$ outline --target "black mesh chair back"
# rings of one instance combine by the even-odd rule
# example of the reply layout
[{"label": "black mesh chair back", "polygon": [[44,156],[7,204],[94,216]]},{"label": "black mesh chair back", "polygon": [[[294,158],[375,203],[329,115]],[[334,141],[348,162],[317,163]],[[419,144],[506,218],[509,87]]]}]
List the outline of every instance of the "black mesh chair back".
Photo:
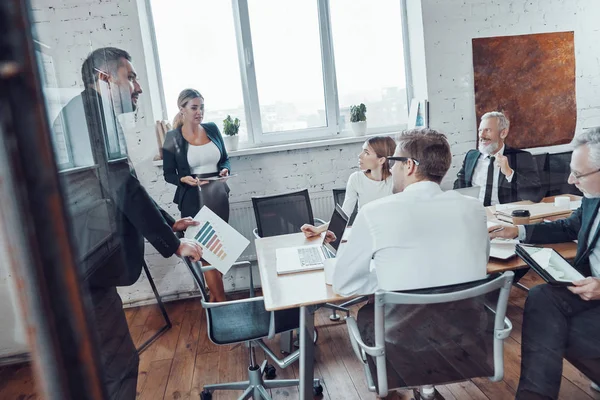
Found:
[{"label": "black mesh chair back", "polygon": [[260,237],[267,237],[285,234],[298,233],[303,224],[314,224],[312,207],[310,201],[308,190],[305,189],[301,191],[271,196],[252,197],[252,201],[257,225],[257,232]]},{"label": "black mesh chair back", "polygon": [[356,321],[350,320],[349,325],[354,325],[365,345],[371,347],[382,346],[386,349],[384,355],[376,357],[366,356],[366,362],[376,390],[380,396],[385,396],[390,389],[435,385],[467,380],[477,377],[490,377],[494,382],[503,378],[502,340],[510,334],[512,326],[505,316],[506,309],[513,273],[509,272],[502,275],[494,275],[485,280],[440,288],[402,292],[377,292],[375,304],[367,304],[359,310]]},{"label": "black mesh chair back", "polygon": [[547,196],[551,196],[563,194],[571,194],[582,195],[582,193],[573,185],[567,183],[570,173],[570,164],[572,152],[562,152],[564,153],[549,154],[548,166],[549,172],[548,178],[549,180],[549,186]]},{"label": "black mesh chair back", "polygon": [[541,186],[540,193],[539,197],[541,198],[546,197],[548,191],[549,185],[548,157],[548,153],[539,154],[533,155],[533,157],[537,167],[538,175],[540,179]]},{"label": "black mesh chair back", "polygon": [[[333,189],[333,196],[335,204],[342,206],[344,202],[345,198],[346,189]],[[354,209],[352,213],[349,217],[348,225],[351,226],[356,217],[356,216],[358,212],[358,204],[356,204]]]}]

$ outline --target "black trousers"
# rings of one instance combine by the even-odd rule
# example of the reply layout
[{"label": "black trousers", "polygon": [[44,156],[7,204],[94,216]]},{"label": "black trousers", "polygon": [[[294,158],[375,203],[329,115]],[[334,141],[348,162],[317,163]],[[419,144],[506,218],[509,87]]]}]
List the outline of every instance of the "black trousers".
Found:
[{"label": "black trousers", "polygon": [[600,382],[600,301],[585,301],[565,288],[543,284],[533,288],[528,292],[523,318],[521,375],[516,399],[557,399],[561,382],[563,358],[571,362],[593,381]]},{"label": "black trousers", "polygon": [[109,395],[109,400],[135,400],[136,394],[139,360],[138,353],[131,338],[121,300],[115,287],[108,288],[91,288],[90,292],[94,314],[94,326],[100,351],[101,365],[101,371],[103,375],[103,381]]}]

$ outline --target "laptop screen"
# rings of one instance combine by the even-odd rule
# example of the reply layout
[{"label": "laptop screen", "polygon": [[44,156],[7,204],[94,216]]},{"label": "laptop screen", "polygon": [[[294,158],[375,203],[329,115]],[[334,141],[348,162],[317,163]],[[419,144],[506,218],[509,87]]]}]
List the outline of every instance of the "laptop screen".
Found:
[{"label": "laptop screen", "polygon": [[324,242],[323,244],[325,245],[335,254],[339,246],[345,229],[348,222],[348,216],[344,212],[340,206],[336,204],[336,206],[330,220],[328,230],[332,231],[336,235],[336,240],[327,244]]}]

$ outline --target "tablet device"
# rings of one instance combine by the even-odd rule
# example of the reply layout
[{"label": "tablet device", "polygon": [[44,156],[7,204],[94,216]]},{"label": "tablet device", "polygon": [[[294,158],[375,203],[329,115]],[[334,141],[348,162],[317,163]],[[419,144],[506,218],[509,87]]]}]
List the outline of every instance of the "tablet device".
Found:
[{"label": "tablet device", "polygon": [[586,278],[578,271],[565,259],[557,252],[550,248],[531,246],[525,246],[517,243],[516,248],[516,254],[529,266],[548,283],[558,286],[572,286],[574,281]]}]

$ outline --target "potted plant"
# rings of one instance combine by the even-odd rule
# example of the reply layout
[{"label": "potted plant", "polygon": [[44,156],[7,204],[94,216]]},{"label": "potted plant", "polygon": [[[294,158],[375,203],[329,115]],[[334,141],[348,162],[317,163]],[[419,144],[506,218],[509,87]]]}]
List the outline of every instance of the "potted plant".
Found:
[{"label": "potted plant", "polygon": [[223,120],[224,125],[223,126],[224,140],[227,150],[234,151],[238,149],[239,138],[238,134],[240,125],[240,120],[237,118],[233,119],[229,114],[226,119]]},{"label": "potted plant", "polygon": [[359,104],[361,105],[352,105],[350,108],[351,116],[350,118],[352,130],[355,136],[365,136],[367,128],[366,115],[366,107],[364,103]]}]

